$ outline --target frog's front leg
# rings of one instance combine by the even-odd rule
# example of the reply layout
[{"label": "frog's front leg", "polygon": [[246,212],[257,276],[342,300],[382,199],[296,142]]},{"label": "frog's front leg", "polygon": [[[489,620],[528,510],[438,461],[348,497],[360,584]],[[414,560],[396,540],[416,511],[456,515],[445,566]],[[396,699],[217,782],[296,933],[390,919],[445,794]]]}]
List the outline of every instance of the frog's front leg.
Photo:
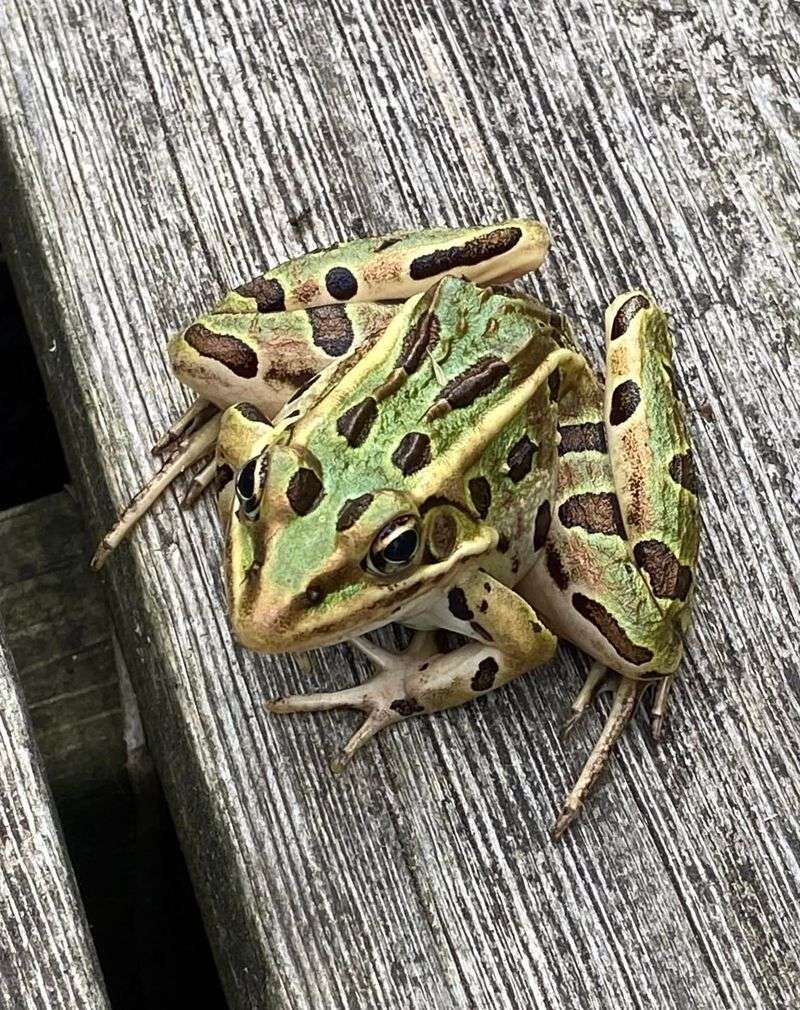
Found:
[{"label": "frog's front leg", "polygon": [[368,716],[332,763],[333,770],[341,771],[359,748],[384,727],[410,717],[458,706],[503,684],[552,658],[557,639],[543,626],[534,610],[515,592],[481,570],[465,577],[434,602],[427,601],[424,612],[403,618],[412,626],[441,628],[467,636],[471,641],[451,652],[430,654],[433,644],[428,632],[419,632],[406,652],[393,654],[364,639],[353,639],[354,644],[370,658],[377,672],[368,682],[342,691],[283,697],[267,702],[268,709],[276,714],[328,710],[342,707],[360,709]]}]

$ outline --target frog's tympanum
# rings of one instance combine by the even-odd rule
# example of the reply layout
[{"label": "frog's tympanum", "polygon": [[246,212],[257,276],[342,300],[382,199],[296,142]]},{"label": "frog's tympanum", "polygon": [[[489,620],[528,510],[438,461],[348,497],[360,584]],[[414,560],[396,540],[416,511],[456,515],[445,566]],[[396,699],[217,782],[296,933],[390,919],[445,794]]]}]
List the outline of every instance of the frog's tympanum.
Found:
[{"label": "frog's tympanum", "polygon": [[[672,343],[665,314],[643,290],[617,296],[605,314],[607,378],[603,387],[575,346],[566,320],[524,294],[493,288],[540,266],[550,243],[545,225],[531,220],[510,220],[494,226],[388,235],[345,243],[300,257],[243,284],[172,340],[169,351],[174,372],[200,398],[155,447],[166,457],[162,470],[136,498],[98,550],[96,567],[178,473],[194,462],[208,460],[192,484],[190,500],[213,483],[225,532],[225,572],[231,620],[237,637],[250,649],[273,653],[306,650],[348,640],[371,659],[376,673],[368,683],[332,693],[287,696],[267,703],[273,713],[303,712],[348,707],[364,710],[366,719],[333,762],[338,771],[377,730],[406,718],[460,705],[550,661],[561,636],[594,658],[566,725],[571,728],[607,680],[615,687],[608,720],[555,826],[557,836],[571,823],[646,688],[654,686],[653,727],[659,733],[688,620],[698,542],[698,502],[689,439],[671,378]],[[417,630],[407,651],[395,655],[362,636],[393,621]],[[443,644],[442,630],[463,636],[455,649]]]}]

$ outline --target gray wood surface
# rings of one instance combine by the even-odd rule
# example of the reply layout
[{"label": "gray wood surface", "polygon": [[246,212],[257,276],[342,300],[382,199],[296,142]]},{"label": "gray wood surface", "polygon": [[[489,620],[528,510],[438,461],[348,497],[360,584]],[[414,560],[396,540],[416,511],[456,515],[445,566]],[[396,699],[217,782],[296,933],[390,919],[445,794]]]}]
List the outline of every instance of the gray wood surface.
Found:
[{"label": "gray wood surface", "polygon": [[0,852],[3,858],[0,879],[0,1007],[7,1010],[98,1010],[109,1007],[89,931],[53,810],[52,799],[3,630],[0,625]]},{"label": "gray wood surface", "polygon": [[152,747],[179,828],[232,1007],[722,1008],[795,1006],[800,984],[798,604],[798,177],[798,10],[788,3],[481,2],[381,3],[204,0],[191,4],[7,0],[0,14],[0,109],[5,145],[6,245],[81,495],[98,536],[148,470],[147,446],[187,400],[167,373],[165,337],[229,286],[288,255],[347,236],[401,227],[539,213],[553,227],[555,251],[531,289],[574,316],[591,355],[598,359],[603,305],[621,288],[643,283],[671,310],[704,489],[704,538],[696,621],[666,740],[654,750],[642,721],[627,734],[606,784],[563,845],[551,845],[546,831],[601,722],[597,715],[563,748],[555,733],[584,664],[568,649],[547,669],[468,707],[389,731],[338,780],[324,763],[355,720],[339,715],[279,720],[261,710],[264,695],[348,683],[366,670],[345,648],[312,655],[310,663],[250,656],[230,641],[218,572],[219,538],[209,503],[184,516],[171,495],[110,564],[107,579],[116,622]]}]

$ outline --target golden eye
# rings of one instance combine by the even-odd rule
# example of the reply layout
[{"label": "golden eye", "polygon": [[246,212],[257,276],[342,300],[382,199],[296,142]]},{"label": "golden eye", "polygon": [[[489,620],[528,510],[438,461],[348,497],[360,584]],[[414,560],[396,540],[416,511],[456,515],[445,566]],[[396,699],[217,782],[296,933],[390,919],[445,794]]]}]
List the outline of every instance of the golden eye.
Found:
[{"label": "golden eye", "polygon": [[417,558],[421,541],[419,517],[412,515],[404,515],[393,520],[384,527],[375,538],[368,554],[367,563],[370,570],[379,575],[390,575],[410,567]]},{"label": "golden eye", "polygon": [[256,470],[259,460],[258,456],[248,461],[241,469],[236,479],[236,494],[240,504],[240,512],[247,519],[254,522],[259,518],[261,495],[256,493]]}]

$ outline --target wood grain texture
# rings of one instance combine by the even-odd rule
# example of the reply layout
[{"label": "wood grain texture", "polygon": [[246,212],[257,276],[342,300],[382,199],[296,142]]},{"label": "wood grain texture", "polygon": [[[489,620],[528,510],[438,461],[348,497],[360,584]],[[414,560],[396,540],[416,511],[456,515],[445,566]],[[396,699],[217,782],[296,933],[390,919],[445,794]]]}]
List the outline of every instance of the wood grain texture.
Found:
[{"label": "wood grain texture", "polygon": [[97,799],[104,788],[118,789],[125,762],[119,688],[109,618],[101,585],[86,568],[86,535],[76,501],[66,490],[0,513],[0,613],[49,783],[58,805],[87,798]]},{"label": "wood grain texture", "polygon": [[148,469],[147,447],[186,400],[167,373],[164,338],[230,286],[284,257],[346,236],[435,223],[457,224],[515,214],[542,214],[554,232],[554,253],[531,289],[574,316],[586,348],[598,360],[603,307],[619,289],[644,284],[670,309],[678,337],[680,382],[689,407],[704,489],[704,535],[697,616],[666,742],[656,751],[643,726],[628,733],[607,783],[565,843],[553,847],[546,831],[601,722],[598,715],[563,749],[555,733],[584,664],[569,650],[543,672],[462,709],[389,731],[338,780],[324,763],[353,723],[345,714],[278,720],[261,710],[264,695],[348,683],[366,670],[345,648],[312,655],[310,672],[293,659],[255,658],[232,644],[221,601],[218,533],[207,503],[187,517],[169,496],[110,565],[107,584],[152,747],[185,847],[232,1007],[726,1008],[790,1006],[800,986],[798,599],[800,380],[798,336],[798,22],[796,5],[765,2],[651,5],[605,0],[564,5],[521,0],[346,3],[201,0],[188,6],[114,0],[92,7],[76,0],[7,1],[0,16],[2,126],[6,145],[5,185],[15,213],[4,239],[82,496],[98,536]]},{"label": "wood grain texture", "polygon": [[52,808],[52,801],[3,630],[0,626],[0,853],[3,871],[0,875],[0,1006],[6,1010],[98,1010],[109,1007],[87,923]]}]

